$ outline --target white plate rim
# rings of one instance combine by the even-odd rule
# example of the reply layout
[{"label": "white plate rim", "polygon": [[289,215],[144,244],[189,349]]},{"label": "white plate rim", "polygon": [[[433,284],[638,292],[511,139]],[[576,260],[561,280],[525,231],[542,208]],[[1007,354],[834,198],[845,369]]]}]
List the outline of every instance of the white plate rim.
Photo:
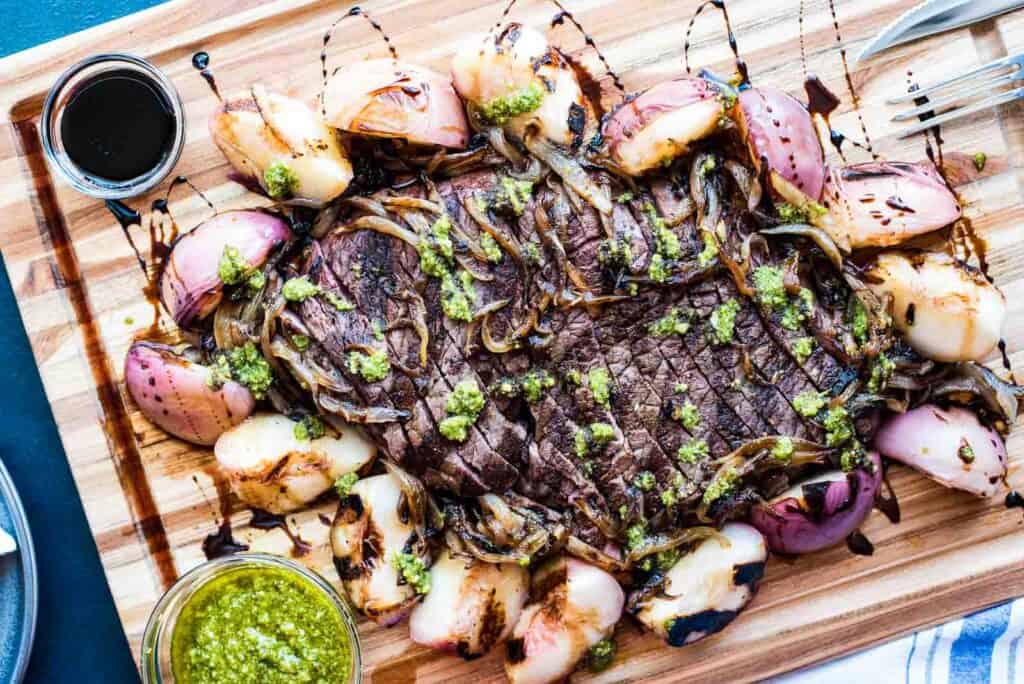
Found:
[{"label": "white plate rim", "polygon": [[13,533],[18,544],[24,579],[24,607],[22,623],[22,641],[16,660],[14,682],[22,682],[27,668],[34,641],[38,609],[38,581],[35,551],[31,533],[21,500],[6,468],[0,458],[0,494],[5,500],[10,511],[14,526]]}]

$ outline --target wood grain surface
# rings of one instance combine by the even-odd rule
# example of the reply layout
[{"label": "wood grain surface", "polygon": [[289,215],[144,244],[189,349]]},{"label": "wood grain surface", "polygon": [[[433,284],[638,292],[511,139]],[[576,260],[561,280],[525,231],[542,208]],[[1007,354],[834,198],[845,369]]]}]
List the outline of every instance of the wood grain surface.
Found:
[{"label": "wood grain surface", "polygon": [[[187,116],[188,141],[179,168],[221,211],[260,203],[226,178],[227,164],[209,139],[205,120],[218,101],[189,63],[193,52],[206,50],[222,91],[229,95],[259,80],[271,89],[310,99],[319,91],[321,35],[348,3],[179,0],[0,61],[0,247],[125,630],[136,652],[149,612],[170,579],[203,561],[200,544],[217,527],[219,497],[210,452],[169,438],[138,414],[119,382],[126,346],[152,319],[153,311],[140,292],[145,280],[119,227],[100,202],[78,195],[48,171],[33,134],[46,90],[62,70],[88,54],[123,50],[144,56],[166,71],[181,93]],[[898,526],[873,512],[863,530],[877,548],[873,557],[855,556],[842,547],[789,561],[772,560],[762,590],[748,609],[722,634],[681,650],[666,647],[625,619],[619,629],[620,654],[611,670],[575,681],[748,681],[807,665],[1024,593],[1024,517],[996,500],[982,501],[943,489],[902,467],[890,472],[904,515]],[[826,0],[805,0],[800,42],[800,0],[731,0],[729,8],[741,52],[755,80],[799,93],[806,67],[845,98],[832,124],[855,138],[863,138],[843,77],[840,47],[854,55],[869,37],[914,4],[914,0],[837,0],[838,38]],[[945,158],[975,226],[989,244],[993,276],[1009,297],[1007,344],[1011,360],[1024,365],[1024,117],[1018,105],[976,115],[943,129]],[[862,98],[864,122],[876,149],[888,159],[916,161],[924,157],[923,139],[897,140],[886,97],[1024,47],[1024,13],[1018,13],[893,50],[853,69],[852,80]],[[565,0],[632,91],[682,73],[683,34],[697,0]],[[387,29],[403,58],[444,70],[459,40],[496,22],[504,3],[482,0],[369,0],[363,5]],[[422,649],[409,642],[404,625],[385,630],[364,621],[361,630],[367,674],[373,682],[501,681],[500,654],[469,663]],[[705,11],[694,30],[690,58],[695,66],[729,71],[731,55],[718,14]],[[362,21],[345,21],[331,40],[329,67],[385,54],[384,46]],[[334,512],[329,504],[288,517],[294,529],[319,548],[305,560],[337,582],[325,547],[327,529],[316,514]],[[260,532],[247,528],[249,513],[231,500],[236,535],[255,549],[286,553],[290,546],[282,530]],[[179,186],[171,197],[170,210],[183,231],[211,214],[201,199]],[[569,26],[550,30],[553,40],[597,72],[597,60]],[[557,10],[548,3],[528,0],[514,9],[515,19],[545,27]],[[1023,430],[1010,436],[1011,485],[1022,487]],[[166,185],[130,203],[141,209],[166,192]],[[979,174],[969,160],[978,150],[988,154],[988,163]],[[148,252],[148,233],[140,227],[132,235]],[[104,387],[107,370],[116,382]],[[122,411],[128,430],[118,428]]]}]

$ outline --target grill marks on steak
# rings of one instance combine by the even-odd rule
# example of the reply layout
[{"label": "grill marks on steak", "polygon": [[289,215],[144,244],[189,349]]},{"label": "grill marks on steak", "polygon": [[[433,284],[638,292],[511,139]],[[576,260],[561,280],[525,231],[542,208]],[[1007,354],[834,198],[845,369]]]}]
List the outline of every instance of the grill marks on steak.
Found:
[{"label": "grill marks on steak", "polygon": [[[370,426],[390,458],[434,486],[465,496],[514,490],[539,503],[570,514],[592,544],[602,541],[595,528],[616,518],[625,524],[639,516],[671,525],[658,494],[676,484],[682,503],[698,502],[715,469],[713,461],[757,437],[777,433],[821,442],[822,429],[793,410],[792,399],[807,390],[838,392],[851,375],[841,362],[818,347],[803,364],[797,363],[791,344],[813,330],[788,331],[775,315],[739,293],[726,268],[694,270],[702,244],[683,195],[664,184],[654,194],[660,213],[668,218],[683,247],[682,267],[694,276],[691,283],[641,291],[638,295],[597,309],[549,307],[541,322],[551,331],[550,344],[492,355],[482,347],[478,322],[469,325],[448,319],[443,313],[439,281],[421,275],[417,251],[401,240],[369,231],[335,232],[313,247],[308,269],[315,283],[347,296],[358,307],[352,312],[337,312],[315,297],[298,307],[312,335],[356,389],[351,401],[402,409],[411,415],[404,423]],[[510,303],[488,316],[493,339],[503,341],[529,320],[530,311],[547,298],[569,299],[581,285],[596,295],[622,291],[623,282],[599,261],[599,245],[610,236],[631,246],[631,272],[644,273],[656,243],[640,199],[616,205],[607,227],[589,205],[572,206],[572,192],[542,179],[518,219],[488,214],[497,229],[521,245],[540,245],[541,263],[526,266],[505,255],[500,264],[473,262],[476,309],[501,300]],[[465,443],[450,442],[438,433],[448,395],[460,380],[471,377],[484,389],[507,377],[521,377],[530,368],[545,370],[560,381],[534,403],[491,395]],[[409,291],[422,295],[430,335],[427,367],[412,376],[397,368],[382,382],[369,383],[347,371],[346,355],[351,345],[387,346],[390,358],[407,368],[419,368],[419,337],[410,326],[389,328],[383,342],[374,338],[373,320],[392,325],[413,315]],[[441,182],[405,188],[402,195],[439,201],[455,226],[472,241],[479,241],[483,231],[464,206],[498,186],[502,174],[486,169]],[[713,311],[730,299],[740,304],[731,344],[714,341],[708,324]],[[614,441],[579,457],[574,436],[596,422],[613,426]],[[596,404],[585,380],[588,371],[606,368],[615,386],[609,407]],[[648,327],[674,309],[692,317],[686,334],[653,335]],[[710,458],[691,464],[678,459],[679,448],[696,440],[706,441]],[[417,232],[437,218],[423,213],[416,218],[391,210],[389,218]],[[732,227],[731,241],[744,239],[743,219],[738,213],[722,217]],[[695,425],[683,425],[676,411],[690,402],[701,417]],[[644,493],[635,483],[644,470],[654,475],[656,487]],[[786,254],[765,252],[757,263],[781,264]],[[572,369],[584,376],[579,386],[568,378]],[[719,191],[737,191],[719,178]]]}]

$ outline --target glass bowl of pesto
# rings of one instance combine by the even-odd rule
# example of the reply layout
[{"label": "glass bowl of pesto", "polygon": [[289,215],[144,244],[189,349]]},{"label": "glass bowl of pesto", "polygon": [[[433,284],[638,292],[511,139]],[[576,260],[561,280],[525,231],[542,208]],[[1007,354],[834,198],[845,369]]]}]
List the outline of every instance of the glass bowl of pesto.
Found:
[{"label": "glass bowl of pesto", "polygon": [[355,620],[345,602],[324,578],[302,566],[282,557],[256,553],[245,553],[212,560],[187,573],[161,597],[147,625],[142,643],[141,670],[145,684],[220,684],[229,682],[269,684],[311,682],[330,684],[357,684],[362,682],[360,648]]}]

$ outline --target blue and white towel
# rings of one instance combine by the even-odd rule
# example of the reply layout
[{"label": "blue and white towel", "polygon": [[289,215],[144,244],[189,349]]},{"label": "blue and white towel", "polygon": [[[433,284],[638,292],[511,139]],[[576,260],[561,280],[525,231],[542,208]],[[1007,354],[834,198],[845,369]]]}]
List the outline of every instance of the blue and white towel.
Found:
[{"label": "blue and white towel", "polygon": [[848,682],[881,684],[1024,684],[1024,599],[1019,599],[971,615],[823,665],[806,669],[772,680],[776,684],[841,684]]}]

